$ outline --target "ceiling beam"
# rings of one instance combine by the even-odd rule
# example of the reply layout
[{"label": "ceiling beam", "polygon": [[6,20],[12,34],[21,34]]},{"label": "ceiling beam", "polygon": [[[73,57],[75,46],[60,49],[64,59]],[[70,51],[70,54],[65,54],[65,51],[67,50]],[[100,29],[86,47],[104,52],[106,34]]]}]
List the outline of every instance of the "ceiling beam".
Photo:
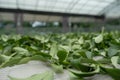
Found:
[{"label": "ceiling beam", "polygon": [[82,14],[68,13],[55,12],[43,11],[38,11],[30,10],[16,9],[0,8],[0,12],[4,12],[17,13],[23,13],[36,14],[45,15],[49,15],[62,16],[66,16],[70,17],[68,16],[79,17],[86,17],[99,19],[103,19],[106,17],[103,15],[96,15]]}]

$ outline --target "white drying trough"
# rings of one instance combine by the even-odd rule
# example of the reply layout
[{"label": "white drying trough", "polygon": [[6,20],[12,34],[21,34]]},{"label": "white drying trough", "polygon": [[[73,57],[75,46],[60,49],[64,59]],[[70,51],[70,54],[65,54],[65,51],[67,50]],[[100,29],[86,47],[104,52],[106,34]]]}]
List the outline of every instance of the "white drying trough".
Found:
[{"label": "white drying trough", "polygon": [[[31,76],[35,74],[39,74],[44,72],[52,70],[52,69],[43,62],[39,61],[31,61],[25,64],[17,65],[12,67],[8,67],[0,69],[0,80],[11,80],[7,77],[10,76],[17,78],[26,78]],[[63,73],[56,74],[55,72],[54,76],[54,80],[70,80],[69,72],[66,70],[65,69]],[[112,80],[112,78],[107,75],[95,75],[95,76],[84,79],[86,80]]]}]

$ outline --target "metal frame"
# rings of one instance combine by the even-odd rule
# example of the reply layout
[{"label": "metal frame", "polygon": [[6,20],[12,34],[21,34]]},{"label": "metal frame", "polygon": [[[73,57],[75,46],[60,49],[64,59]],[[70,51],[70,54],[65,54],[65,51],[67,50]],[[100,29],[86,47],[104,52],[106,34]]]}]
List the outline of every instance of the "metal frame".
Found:
[{"label": "metal frame", "polygon": [[66,16],[70,17],[68,16],[79,17],[85,17],[94,18],[98,19],[96,18],[100,19],[104,19],[105,17],[105,15],[104,14],[100,15],[96,15],[82,14],[78,14],[68,13],[56,12],[42,11],[36,11],[30,10],[16,9],[12,9],[4,8],[0,8],[0,12],[4,12],[17,13],[24,13],[35,14],[48,15],[62,16]]}]

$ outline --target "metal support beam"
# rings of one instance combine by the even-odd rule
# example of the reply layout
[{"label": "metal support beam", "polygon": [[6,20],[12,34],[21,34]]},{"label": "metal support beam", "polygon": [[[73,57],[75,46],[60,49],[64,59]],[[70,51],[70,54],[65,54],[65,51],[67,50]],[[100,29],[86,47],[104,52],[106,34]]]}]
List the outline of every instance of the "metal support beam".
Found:
[{"label": "metal support beam", "polygon": [[70,13],[54,12],[44,11],[36,11],[30,10],[16,9],[12,9],[4,8],[0,8],[0,12],[9,12],[14,13],[12,12],[17,13],[24,13],[35,14],[48,15],[62,16],[70,16],[68,17],[72,16],[76,17],[74,16],[79,17],[85,17],[96,18],[101,19],[106,17],[103,15],[94,15],[84,14]]},{"label": "metal support beam", "polygon": [[98,19],[100,20],[96,20],[97,28],[96,32],[97,31],[99,30],[100,32],[104,26],[104,29],[106,24],[106,19]]},{"label": "metal support beam", "polygon": [[63,32],[69,32],[69,25],[68,16],[63,16],[62,18],[62,22]]},{"label": "metal support beam", "polygon": [[23,25],[22,27],[23,23],[23,14],[21,13],[15,13],[14,19],[15,21],[16,32],[19,34],[22,34],[23,32]]}]

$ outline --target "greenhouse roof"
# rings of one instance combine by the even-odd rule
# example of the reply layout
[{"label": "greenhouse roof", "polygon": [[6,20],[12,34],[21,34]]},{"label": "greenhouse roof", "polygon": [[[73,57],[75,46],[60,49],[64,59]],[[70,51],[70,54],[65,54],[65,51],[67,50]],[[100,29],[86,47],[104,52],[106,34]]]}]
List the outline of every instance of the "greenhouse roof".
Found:
[{"label": "greenhouse roof", "polygon": [[106,15],[110,16],[114,16],[115,11],[116,13],[115,17],[116,15],[117,17],[120,16],[120,0],[0,0],[0,8],[5,9],[15,9],[24,10],[39,11],[46,12],[61,13],[77,14],[90,15],[97,15],[97,16],[105,14]]}]

